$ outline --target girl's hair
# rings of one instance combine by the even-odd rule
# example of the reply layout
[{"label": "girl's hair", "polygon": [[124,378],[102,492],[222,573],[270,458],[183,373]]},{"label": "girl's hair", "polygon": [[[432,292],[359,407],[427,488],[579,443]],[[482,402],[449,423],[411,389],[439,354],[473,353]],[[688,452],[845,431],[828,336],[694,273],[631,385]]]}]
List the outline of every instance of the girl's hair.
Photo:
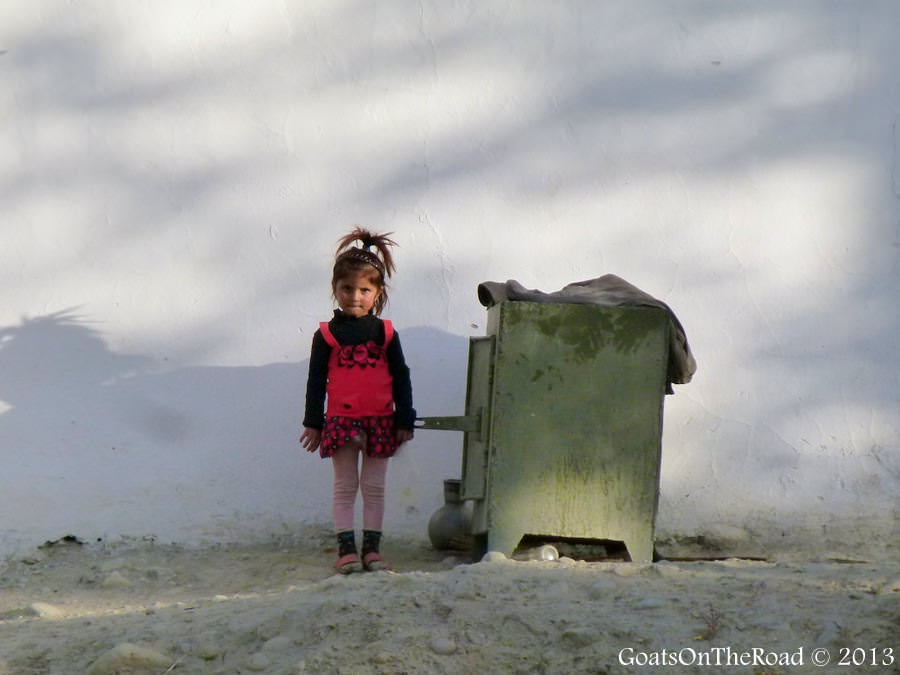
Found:
[{"label": "girl's hair", "polygon": [[[386,281],[392,274],[395,268],[390,248],[398,244],[388,237],[394,233],[376,234],[357,226],[353,231],[339,240],[337,248],[332,278],[332,290],[334,294],[339,280],[351,274],[374,269],[375,273],[372,280],[380,292],[373,309],[377,316],[387,303]],[[353,245],[358,240],[362,246],[357,247]]]}]

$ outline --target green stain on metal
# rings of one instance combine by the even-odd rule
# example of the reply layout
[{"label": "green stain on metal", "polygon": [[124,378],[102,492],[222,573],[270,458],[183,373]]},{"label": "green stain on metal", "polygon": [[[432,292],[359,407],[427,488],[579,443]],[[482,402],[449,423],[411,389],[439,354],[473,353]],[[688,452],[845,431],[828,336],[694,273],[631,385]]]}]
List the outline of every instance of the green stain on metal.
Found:
[{"label": "green stain on metal", "polygon": [[615,313],[597,313],[596,308],[592,306],[571,305],[574,310],[561,315],[536,319],[533,324],[536,330],[570,348],[572,352],[571,357],[580,363],[590,360],[602,349],[612,346],[615,350],[624,353],[633,353],[647,338],[651,331],[658,329],[658,321],[655,321],[653,315],[638,308],[628,308],[635,311],[619,311]]},{"label": "green stain on metal", "polygon": [[567,316],[561,320],[551,317],[535,321],[535,328],[550,339],[557,340],[571,349],[573,358],[579,362],[585,362],[605,346],[607,330],[595,322],[586,321],[584,317],[573,313],[573,315]]}]

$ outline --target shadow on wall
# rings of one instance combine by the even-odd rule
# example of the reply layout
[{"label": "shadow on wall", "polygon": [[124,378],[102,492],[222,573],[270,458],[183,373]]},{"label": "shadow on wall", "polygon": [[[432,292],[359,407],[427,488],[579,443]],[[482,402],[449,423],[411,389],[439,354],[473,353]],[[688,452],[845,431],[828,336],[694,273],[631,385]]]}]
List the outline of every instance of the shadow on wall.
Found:
[{"label": "shadow on wall", "polygon": [[[173,369],[149,357],[114,353],[108,349],[100,333],[73,310],[31,319],[0,330],[0,454],[5,478],[0,498],[0,548],[23,541],[30,545],[69,534],[88,539],[125,535],[188,543],[196,539],[224,542],[281,535],[295,523],[330,522],[330,465],[301,451],[298,440],[305,390],[307,362],[247,367],[190,367]],[[428,343],[428,354],[446,354],[446,363],[418,364],[420,381],[441,383],[444,366],[465,369],[464,339],[427,328],[405,331],[404,349],[412,354]],[[439,405],[440,391],[421,396],[423,406]],[[437,486],[444,477],[442,472],[426,479]],[[443,382],[444,394],[463,396]],[[417,446],[428,447],[434,439],[417,440]]]}]

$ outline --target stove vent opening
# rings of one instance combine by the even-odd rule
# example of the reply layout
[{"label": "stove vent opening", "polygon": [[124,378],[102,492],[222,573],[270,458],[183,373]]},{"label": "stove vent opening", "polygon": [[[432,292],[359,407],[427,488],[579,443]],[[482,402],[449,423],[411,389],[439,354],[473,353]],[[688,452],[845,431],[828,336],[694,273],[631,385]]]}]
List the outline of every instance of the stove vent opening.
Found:
[{"label": "stove vent opening", "polygon": [[623,541],[605,539],[573,538],[534,534],[526,534],[520,541],[512,557],[526,559],[542,546],[549,545],[555,548],[559,555],[588,562],[631,562],[632,558]]}]

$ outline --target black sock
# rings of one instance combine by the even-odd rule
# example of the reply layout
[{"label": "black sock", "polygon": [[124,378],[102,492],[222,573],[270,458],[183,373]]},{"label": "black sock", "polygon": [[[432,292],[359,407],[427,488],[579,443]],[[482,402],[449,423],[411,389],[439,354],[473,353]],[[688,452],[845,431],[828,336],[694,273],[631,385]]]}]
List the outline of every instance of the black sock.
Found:
[{"label": "black sock", "polygon": [[352,530],[337,533],[338,549],[339,558],[350,554],[356,554],[357,550],[356,548],[354,532]]},{"label": "black sock", "polygon": [[382,536],[381,531],[369,530],[363,530],[363,557],[369,553],[379,553],[380,540]]}]

